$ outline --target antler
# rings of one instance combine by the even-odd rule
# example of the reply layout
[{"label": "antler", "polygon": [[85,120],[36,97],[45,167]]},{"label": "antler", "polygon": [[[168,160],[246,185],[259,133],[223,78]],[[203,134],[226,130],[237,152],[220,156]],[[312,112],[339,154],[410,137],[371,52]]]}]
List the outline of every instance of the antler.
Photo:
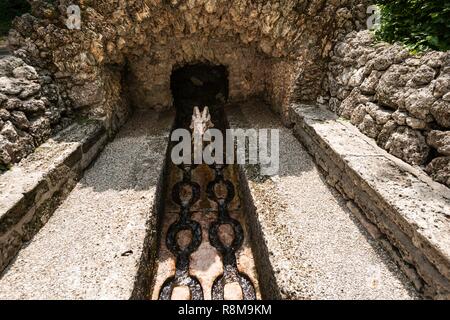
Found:
[{"label": "antler", "polygon": [[201,116],[201,114],[198,106],[195,106],[194,109],[194,115],[196,118],[200,118]]},{"label": "antler", "polygon": [[190,128],[192,131],[195,127],[195,123],[197,120],[197,119],[201,118],[201,113],[200,115],[199,107],[197,106],[195,106],[193,110],[193,112]]},{"label": "antler", "polygon": [[211,118],[209,112],[209,110],[207,106],[205,106],[205,108],[203,110],[202,116],[202,120],[207,121],[209,121]]},{"label": "antler", "polygon": [[190,129],[191,129],[203,135],[206,131],[208,129],[213,127],[213,123],[211,121],[211,116],[209,112],[209,109],[206,105],[201,113],[200,114],[199,107],[195,106],[190,127]]},{"label": "antler", "polygon": [[207,128],[211,128],[215,125],[211,122],[211,114],[209,113],[209,109],[206,105],[203,111],[202,118],[204,122],[205,123]]}]

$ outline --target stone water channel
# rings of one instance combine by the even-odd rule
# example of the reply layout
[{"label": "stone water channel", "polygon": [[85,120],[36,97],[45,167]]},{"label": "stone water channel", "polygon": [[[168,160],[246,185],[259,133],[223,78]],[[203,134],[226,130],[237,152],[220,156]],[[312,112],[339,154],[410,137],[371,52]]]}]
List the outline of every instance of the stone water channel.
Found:
[{"label": "stone water channel", "polygon": [[[220,165],[176,166],[169,160],[169,172],[167,176],[165,206],[161,239],[157,261],[158,265],[152,299],[199,299],[232,300],[241,299],[250,300],[260,298],[257,273],[250,244],[244,209],[241,199],[240,186],[242,182],[239,178],[238,169],[235,165]],[[212,123],[220,123],[218,115],[223,115],[223,110],[214,110]]]},{"label": "stone water channel", "polygon": [[[244,207],[242,203],[241,182],[237,165],[207,164],[192,165],[182,164],[177,166],[168,158],[168,172],[165,183],[164,211],[158,252],[156,276],[154,280],[152,299],[211,300],[253,300],[261,297],[259,289],[257,272],[250,243]],[[183,68],[173,75],[172,88],[174,92],[177,114],[174,128],[194,129],[196,125],[193,121],[200,121],[197,125],[219,129],[224,133],[228,125],[224,109],[224,103],[227,93],[226,69],[219,66],[194,65]],[[177,142],[171,142],[168,154]],[[210,104],[199,108],[196,104]]]}]

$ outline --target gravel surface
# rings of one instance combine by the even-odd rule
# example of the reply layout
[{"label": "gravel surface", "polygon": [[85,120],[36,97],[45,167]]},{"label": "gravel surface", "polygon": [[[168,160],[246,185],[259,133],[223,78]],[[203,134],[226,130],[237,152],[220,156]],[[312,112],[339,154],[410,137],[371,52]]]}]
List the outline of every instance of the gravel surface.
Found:
[{"label": "gravel surface", "polygon": [[[410,283],[387,254],[376,241],[372,239],[347,208],[346,203],[336,191],[327,185],[309,155],[289,130],[281,124],[264,103],[254,102],[228,108],[227,113],[232,128],[275,128],[280,130],[280,171],[278,175],[268,179],[257,175],[248,174],[249,185],[258,213],[258,217],[269,252],[269,258],[275,273],[277,283],[284,298],[293,299],[418,299],[417,294]],[[250,171],[247,165],[246,172]]]},{"label": "gravel surface", "polygon": [[157,183],[164,158],[173,117],[169,115],[136,114],[105,149],[68,197],[56,211],[49,221],[20,253],[0,279],[0,299],[127,299],[131,297],[143,249],[144,241],[149,228],[155,229],[155,217],[152,209],[154,202]]}]

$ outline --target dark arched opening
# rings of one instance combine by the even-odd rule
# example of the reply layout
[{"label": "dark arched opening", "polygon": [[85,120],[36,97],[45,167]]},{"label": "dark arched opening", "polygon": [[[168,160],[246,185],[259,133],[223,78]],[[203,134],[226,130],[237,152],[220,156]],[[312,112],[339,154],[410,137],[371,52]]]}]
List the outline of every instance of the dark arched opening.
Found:
[{"label": "dark arched opening", "polygon": [[178,117],[186,119],[191,117],[194,106],[198,106],[202,109],[205,105],[210,108],[211,113],[215,113],[216,110],[225,103],[228,97],[228,71],[226,67],[221,65],[216,65],[205,63],[199,63],[197,64],[191,64],[174,70],[171,76],[171,89]]}]

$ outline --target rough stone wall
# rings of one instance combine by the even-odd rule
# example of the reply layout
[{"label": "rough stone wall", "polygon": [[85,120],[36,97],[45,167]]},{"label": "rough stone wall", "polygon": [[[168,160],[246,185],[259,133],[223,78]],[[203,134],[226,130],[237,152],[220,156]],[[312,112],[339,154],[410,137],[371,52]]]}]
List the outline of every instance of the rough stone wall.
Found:
[{"label": "rough stone wall", "polygon": [[402,46],[383,43],[375,43],[370,31],[352,32],[335,46],[329,67],[328,77],[324,86],[328,94],[330,109],[356,126],[366,135],[376,140],[378,145],[397,157],[410,164],[420,166],[437,181],[450,187],[450,52],[433,51],[418,55],[412,55]]},{"label": "rough stone wall", "polygon": [[39,75],[34,68],[28,65],[20,59],[11,56],[0,59],[0,171],[7,169],[11,164],[17,162],[22,158],[34,151],[35,147],[41,144],[54,132],[58,131],[67,124],[67,111],[56,86],[50,76]]},{"label": "rough stone wall", "polygon": [[255,95],[262,95],[265,90],[266,70],[270,67],[270,63],[250,47],[243,47],[239,44],[205,39],[200,37],[194,39],[188,38],[181,41],[171,41],[166,45],[160,46],[157,53],[159,57],[146,56],[129,59],[130,75],[128,79],[129,90],[133,105],[140,108],[152,108],[163,109],[171,106],[173,101],[170,86],[170,79],[173,69],[194,62],[206,62],[218,65],[228,66],[229,78],[229,95],[232,100],[243,100]]},{"label": "rough stone wall", "polygon": [[[14,29],[10,35],[10,41],[16,53],[32,64],[50,71],[56,75],[59,83],[67,94],[71,108],[99,117],[117,117],[120,123],[127,114],[127,107],[123,102],[111,99],[108,89],[120,92],[124,90],[119,76],[111,78],[110,68],[129,77],[132,87],[132,102],[143,107],[171,107],[171,100],[168,79],[174,66],[200,61],[208,61],[226,65],[230,70],[231,98],[243,98],[269,89],[265,96],[272,102],[283,103],[291,98],[292,86],[301,87],[296,97],[304,101],[314,100],[319,93],[323,73],[316,66],[322,64],[337,37],[362,26],[361,20],[365,20],[365,0],[273,0],[269,1],[241,0],[107,0],[86,1],[60,0],[52,4],[42,0],[32,0],[33,14],[23,16],[14,23]],[[80,5],[82,19],[81,30],[70,30],[65,26],[66,10],[69,4]],[[287,111],[286,105],[276,105],[278,111]],[[278,68],[281,62],[286,68]]]}]

